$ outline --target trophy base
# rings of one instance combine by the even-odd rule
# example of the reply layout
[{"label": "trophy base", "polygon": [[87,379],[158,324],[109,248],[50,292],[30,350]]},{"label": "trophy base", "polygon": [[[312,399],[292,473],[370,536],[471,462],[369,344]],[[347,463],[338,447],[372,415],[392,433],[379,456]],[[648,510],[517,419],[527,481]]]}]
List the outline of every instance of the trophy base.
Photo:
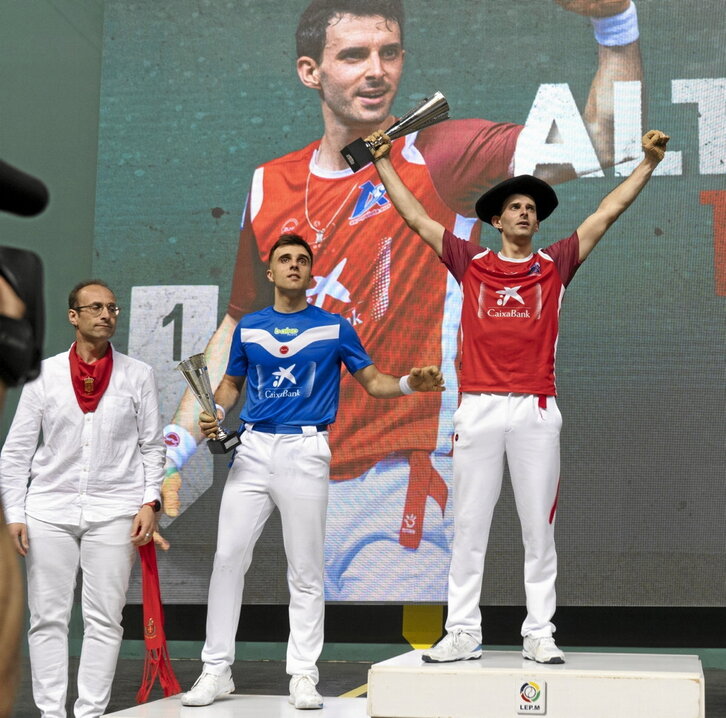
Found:
[{"label": "trophy base", "polygon": [[217,439],[207,439],[207,445],[211,454],[224,454],[229,452],[241,443],[241,439],[237,433],[226,434],[223,438]]},{"label": "trophy base", "polygon": [[342,149],[341,153],[346,161],[355,173],[372,162],[373,158],[369,145],[361,137]]}]

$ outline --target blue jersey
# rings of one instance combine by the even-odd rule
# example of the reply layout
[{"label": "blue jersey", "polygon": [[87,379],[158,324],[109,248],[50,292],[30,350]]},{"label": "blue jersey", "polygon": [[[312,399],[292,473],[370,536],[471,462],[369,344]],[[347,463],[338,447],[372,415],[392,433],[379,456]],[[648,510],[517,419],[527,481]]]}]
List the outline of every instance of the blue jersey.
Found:
[{"label": "blue jersey", "polygon": [[354,329],[343,317],[310,305],[297,313],[280,313],[269,307],[243,317],[234,331],[227,370],[229,376],[246,376],[246,399],[240,418],[245,422],[295,425],[299,426],[329,424],[335,421],[338,405],[341,362],[352,374],[373,363],[363,347]]}]

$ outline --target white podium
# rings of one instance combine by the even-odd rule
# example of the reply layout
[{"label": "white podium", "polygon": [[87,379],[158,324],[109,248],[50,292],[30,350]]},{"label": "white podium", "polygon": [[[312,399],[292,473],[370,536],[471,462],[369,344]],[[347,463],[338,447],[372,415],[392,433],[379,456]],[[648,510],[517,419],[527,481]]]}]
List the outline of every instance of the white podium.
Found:
[{"label": "white podium", "polygon": [[703,670],[698,656],[657,654],[567,653],[564,665],[542,665],[523,659],[519,651],[485,651],[480,660],[438,664],[422,663],[420,651],[413,651],[373,665],[369,671],[367,712],[371,718],[514,718],[525,715],[553,718],[705,718]]},{"label": "white podium", "polygon": [[245,695],[236,694],[221,697],[209,706],[194,707],[181,706],[180,694],[105,715],[117,718],[298,718],[305,714],[319,718],[365,718],[365,698],[324,697],[324,709],[302,713],[289,704],[287,696]]}]

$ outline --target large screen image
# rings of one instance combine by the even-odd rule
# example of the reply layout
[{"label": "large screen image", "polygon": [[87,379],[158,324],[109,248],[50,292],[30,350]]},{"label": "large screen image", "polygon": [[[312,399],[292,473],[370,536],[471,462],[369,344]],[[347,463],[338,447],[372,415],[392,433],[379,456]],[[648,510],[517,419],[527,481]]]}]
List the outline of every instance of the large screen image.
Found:
[{"label": "large screen image", "polygon": [[[725,605],[723,500],[726,327],[726,74],[720,1],[637,0],[637,25],[599,37],[588,15],[608,15],[628,7],[629,0],[406,1],[400,22],[386,21],[396,41],[371,51],[364,23],[330,22],[320,56],[313,41],[295,37],[307,0],[157,0],[151,3],[111,0],[106,3],[93,273],[111,283],[125,312],[115,343],[153,366],[159,383],[170,459],[181,477],[179,511],[162,519],[162,532],[172,545],[160,566],[167,603],[205,603],[216,537],[217,509],[229,461],[198,446],[197,405],[188,397],[176,364],[193,353],[206,352],[213,382],[224,372],[233,328],[243,315],[271,304],[273,294],[264,272],[270,247],[282,232],[300,233],[313,247],[314,265],[308,303],[341,315],[354,327],[379,369],[400,377],[415,365],[440,364],[447,391],[384,401],[372,399],[347,372],[342,376],[340,410],[330,432],[332,460],[325,554],[327,600],[350,602],[445,602],[452,535],[452,417],[458,405],[461,289],[436,256],[399,218],[371,165],[354,174],[336,157],[354,127],[369,128],[372,116],[399,116],[439,89],[448,98],[452,119],[395,141],[391,157],[403,178],[432,216],[458,236],[498,250],[498,232],[476,220],[473,203],[487,188],[515,174],[539,174],[554,184],[561,204],[534,237],[538,248],[570,235],[641,159],[640,138],[651,127],[670,134],[669,151],[639,199],[612,228],[575,276],[563,299],[557,353],[558,402],[564,418],[557,538],[559,558],[558,601],[565,605]],[[523,603],[521,534],[511,491],[505,479],[489,542],[482,603]],[[287,599],[285,556],[277,517],[273,515],[258,543],[245,588],[246,603],[284,603]],[[225,424],[235,428],[239,407]]]}]

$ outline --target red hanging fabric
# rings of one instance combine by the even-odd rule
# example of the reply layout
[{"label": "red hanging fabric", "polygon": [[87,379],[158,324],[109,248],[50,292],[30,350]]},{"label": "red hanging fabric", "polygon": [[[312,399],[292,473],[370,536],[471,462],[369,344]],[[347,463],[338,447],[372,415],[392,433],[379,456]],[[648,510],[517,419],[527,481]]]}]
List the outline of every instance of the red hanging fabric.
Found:
[{"label": "red hanging fabric", "polygon": [[165,638],[163,613],[154,541],[138,547],[141,560],[142,574],[144,637],[146,652],[142,683],[136,697],[137,703],[146,702],[158,675],[160,684],[165,697],[180,693],[181,688],[172,668]]},{"label": "red hanging fabric", "polygon": [[428,452],[415,450],[408,453],[410,469],[407,493],[399,535],[399,543],[406,548],[417,549],[421,541],[427,497],[431,496],[438,503],[443,516],[448,496],[448,486],[433,466]]}]

